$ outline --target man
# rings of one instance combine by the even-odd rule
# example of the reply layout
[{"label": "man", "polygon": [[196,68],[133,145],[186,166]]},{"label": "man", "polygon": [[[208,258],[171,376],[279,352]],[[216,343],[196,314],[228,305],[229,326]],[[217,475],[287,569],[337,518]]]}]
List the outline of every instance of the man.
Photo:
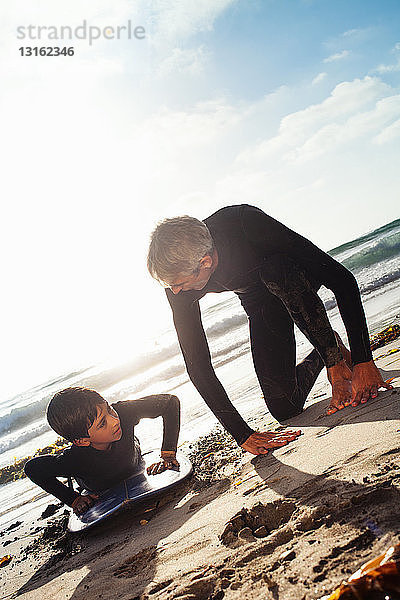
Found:
[{"label": "man", "polygon": [[[249,318],[251,347],[255,370],[269,411],[280,422],[301,412],[308,394],[324,364],[332,387],[332,398],[328,411],[328,415],[351,404],[355,406],[377,396],[379,387],[391,388],[383,380],[372,359],[365,317],[356,280],[349,271],[306,239],[256,208],[248,205],[225,207],[202,221],[187,216],[167,219],[158,225],[152,235],[148,257],[149,273],[166,286],[166,294],[172,309],[175,327],[190,379],[218,419],[243,448],[255,454],[266,452],[276,440],[271,433],[256,433],[248,426],[233,406],[214,372],[200,314],[199,299],[209,292],[235,291]],[[351,355],[332,330],[323,303],[316,292],[322,284],[334,292],[350,343]],[[314,350],[297,367],[294,331],[294,322],[314,346]]]}]

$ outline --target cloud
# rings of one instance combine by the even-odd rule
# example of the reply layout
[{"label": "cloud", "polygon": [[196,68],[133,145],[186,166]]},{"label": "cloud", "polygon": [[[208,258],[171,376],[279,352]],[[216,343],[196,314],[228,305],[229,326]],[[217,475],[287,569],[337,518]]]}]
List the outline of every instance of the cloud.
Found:
[{"label": "cloud", "polygon": [[347,57],[349,55],[349,51],[347,50],[342,50],[341,52],[335,53],[331,55],[323,60],[324,63],[329,63],[337,61]]},{"label": "cloud", "polygon": [[178,149],[199,146],[212,143],[223,135],[227,131],[231,130],[242,118],[241,111],[222,98],[198,103],[189,110],[172,110],[164,107],[151,114],[141,127],[139,136],[143,142],[147,141],[150,145],[159,146],[163,149],[167,147]]},{"label": "cloud", "polygon": [[396,55],[396,63],[386,64],[382,63],[370,71],[371,73],[386,74],[400,71],[400,55],[398,54],[400,50],[400,42],[397,42],[391,50],[391,55]]},{"label": "cloud", "polygon": [[375,68],[370,72],[374,73],[383,74],[389,73],[396,72],[400,71],[400,57],[396,63],[388,64],[382,64]]},{"label": "cloud", "polygon": [[312,85],[316,85],[320,83],[326,78],[327,74],[326,72],[320,72],[312,81]]},{"label": "cloud", "polygon": [[167,0],[153,0],[150,6],[150,15],[153,22],[153,29],[155,37],[160,40],[169,41],[175,44],[179,40],[183,40],[197,33],[212,30],[215,20],[229,7],[236,3],[237,0],[186,0],[183,2],[171,2]]},{"label": "cloud", "polygon": [[184,49],[177,47],[172,50],[168,57],[162,60],[157,69],[157,74],[162,77],[167,76],[177,71],[192,76],[198,75],[203,72],[210,57],[210,54],[203,44],[197,48],[190,48]]},{"label": "cloud", "polygon": [[238,0],[186,0],[182,2],[172,2],[164,0],[154,0],[149,5],[148,0],[141,0],[142,6],[146,16],[146,20],[149,24],[149,42],[152,49],[152,64],[159,77],[165,77],[176,74],[182,74],[197,75],[203,71],[211,56],[204,43],[194,48],[187,48],[183,46],[193,36],[200,33],[206,33],[212,31],[216,19],[226,10],[235,4]]},{"label": "cloud", "polygon": [[373,138],[373,142],[379,145],[382,145],[391,142],[396,139],[400,137],[400,118],[388,126],[383,129],[380,133]]},{"label": "cloud", "polygon": [[361,30],[357,28],[353,28],[342,33],[341,36],[342,37],[346,38],[353,37],[359,35],[359,34]]},{"label": "cloud", "polygon": [[[385,165],[376,172],[368,172],[368,165],[373,163],[378,148],[395,139],[400,133],[398,115],[400,111],[400,95],[378,78],[366,77],[338,84],[322,102],[288,114],[281,119],[278,133],[256,142],[249,140],[245,150],[237,149],[236,158],[225,175],[217,179],[213,209],[226,204],[245,202],[258,204],[266,210],[295,228],[303,221],[302,213],[319,215],[332,201],[339,210],[332,215],[335,226],[339,226],[345,240],[345,228],[350,232],[351,222],[340,223],[340,198],[347,199],[352,198],[353,205],[341,208],[351,212],[355,220],[357,204],[353,198],[362,196],[360,189],[364,190],[364,199],[373,197],[381,182],[392,177],[391,172],[395,172],[399,156],[392,152],[385,159]],[[325,237],[319,241],[325,248],[335,244],[333,225],[331,241]],[[314,227],[312,220],[304,226],[311,231]],[[248,127],[248,122],[240,122],[240,127]],[[314,232],[315,238],[318,243],[318,233]],[[388,190],[391,202],[393,194]]]},{"label": "cloud", "polygon": [[[201,218],[225,205],[244,202],[256,204],[290,226],[309,233],[314,240],[327,248],[351,236],[359,206],[354,198],[361,198],[363,192],[370,199],[384,179],[390,177],[398,158],[393,152],[384,159],[385,166],[375,171],[368,167],[377,152],[384,152],[384,145],[399,136],[400,95],[376,76],[339,83],[323,101],[298,111],[289,112],[281,119],[278,134],[269,134],[274,106],[281,105],[287,93],[293,94],[293,90],[282,89],[264,99],[246,103],[233,103],[224,98],[197,104],[189,110],[175,110],[163,109],[150,117],[143,125],[141,139],[149,144],[146,151],[158,167],[152,177],[163,196],[163,209],[159,203],[153,207],[168,215],[188,213]],[[315,215],[316,224],[331,201],[339,210],[332,215],[332,231],[322,236],[312,218],[305,224],[304,213]],[[368,211],[364,211],[365,221],[357,220],[360,230],[368,228]],[[344,224],[340,219],[340,213],[343,209],[352,216]],[[340,207],[340,198],[355,205]]]},{"label": "cloud", "polygon": [[318,104],[311,105],[304,109],[287,115],[280,121],[279,134],[260,142],[249,149],[244,150],[238,158],[241,163],[246,164],[254,163],[258,164],[276,160],[285,156],[291,160],[298,159],[301,153],[301,148],[320,131],[327,127],[334,127],[342,123],[351,116],[360,112],[364,108],[372,105],[381,98],[390,95],[392,89],[378,78],[366,77],[362,79],[356,79],[350,82],[342,82],[335,87],[327,98]]},{"label": "cloud", "polygon": [[328,38],[323,43],[324,47],[332,54],[337,53],[341,53],[344,43],[350,50],[361,46],[367,43],[371,45],[373,38],[380,34],[379,26],[369,26],[362,28],[353,28],[346,30],[339,34]]},{"label": "cloud", "polygon": [[345,31],[341,34],[339,39],[345,39],[347,43],[357,44],[362,43],[368,40],[373,37],[376,32],[376,28],[371,26],[370,27],[360,28],[353,28],[349,30]]},{"label": "cloud", "polygon": [[371,73],[386,74],[400,71],[400,55],[398,54],[400,50],[400,42],[397,42],[391,50],[391,54],[397,55],[395,63],[387,64],[382,63],[370,71]]},{"label": "cloud", "polygon": [[[351,116],[342,123],[332,122],[322,127],[314,134],[307,139],[304,144],[296,148],[294,152],[289,156],[293,159],[302,162],[313,160],[322,154],[335,152],[339,147],[349,146],[350,143],[361,138],[367,139],[368,135],[374,134],[378,132],[397,116],[400,114],[400,95],[395,95],[379,100],[371,110],[359,112]],[[388,133],[387,138],[391,135]]]}]

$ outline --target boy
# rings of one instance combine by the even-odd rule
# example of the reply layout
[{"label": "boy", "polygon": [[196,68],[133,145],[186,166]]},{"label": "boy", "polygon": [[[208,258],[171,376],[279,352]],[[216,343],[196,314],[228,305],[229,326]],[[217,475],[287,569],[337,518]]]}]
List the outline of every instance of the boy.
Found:
[{"label": "boy", "polygon": [[[32,481],[71,507],[77,515],[86,512],[96,501],[99,492],[108,488],[144,468],[138,439],[134,436],[134,428],[142,418],[155,418],[162,415],[164,425],[163,440],[161,450],[161,461],[148,467],[147,472],[154,475],[168,469],[180,466],[175,457],[180,424],[180,405],[177,397],[169,394],[154,395],[135,400],[120,401],[111,406],[100,394],[93,390],[81,387],[70,387],[56,393],[47,407],[47,418],[50,425],[58,434],[73,443],[59,456],[47,455],[36,457],[27,462],[25,466],[25,473]],[[87,495],[82,495],[61,483],[56,477],[75,477],[79,485],[92,493]]]}]

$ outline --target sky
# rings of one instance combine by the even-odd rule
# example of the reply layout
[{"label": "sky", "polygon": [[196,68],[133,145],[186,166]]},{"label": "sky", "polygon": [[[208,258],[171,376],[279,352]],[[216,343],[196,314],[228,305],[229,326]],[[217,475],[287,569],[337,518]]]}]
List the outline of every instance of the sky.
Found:
[{"label": "sky", "polygon": [[[399,0],[79,0],[3,0],[0,9],[0,64],[1,177],[2,367],[1,395],[13,394],[55,375],[103,360],[121,360],[137,356],[160,329],[171,327],[171,317],[161,288],[147,274],[145,262],[149,235],[159,219],[186,213],[201,219],[227,204],[253,203],[327,250],[399,217],[400,57]],[[20,47],[74,47],[74,56],[22,56]],[[128,39],[126,28],[116,40],[117,27],[129,26],[139,34]],[[80,25],[80,38],[68,39],[68,26],[73,34]]]}]

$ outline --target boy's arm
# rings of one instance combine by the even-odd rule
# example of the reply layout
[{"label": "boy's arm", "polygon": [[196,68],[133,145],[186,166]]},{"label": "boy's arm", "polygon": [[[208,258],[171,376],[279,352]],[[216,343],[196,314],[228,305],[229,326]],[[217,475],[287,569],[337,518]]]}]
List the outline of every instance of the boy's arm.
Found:
[{"label": "boy's arm", "polygon": [[123,402],[124,408],[128,413],[132,420],[132,425],[136,425],[141,418],[156,418],[160,416],[163,418],[163,423],[164,427],[163,434],[163,440],[161,448],[162,451],[176,451],[180,425],[180,403],[177,396],[168,394],[150,395],[136,400],[131,400]]},{"label": "boy's arm", "polygon": [[60,482],[56,477],[67,477],[73,475],[68,467],[68,459],[63,455],[58,456],[44,455],[32,459],[27,462],[24,469],[27,476],[36,484],[46,491],[54,496],[67,505],[72,506],[75,500],[79,497],[78,493]]}]

